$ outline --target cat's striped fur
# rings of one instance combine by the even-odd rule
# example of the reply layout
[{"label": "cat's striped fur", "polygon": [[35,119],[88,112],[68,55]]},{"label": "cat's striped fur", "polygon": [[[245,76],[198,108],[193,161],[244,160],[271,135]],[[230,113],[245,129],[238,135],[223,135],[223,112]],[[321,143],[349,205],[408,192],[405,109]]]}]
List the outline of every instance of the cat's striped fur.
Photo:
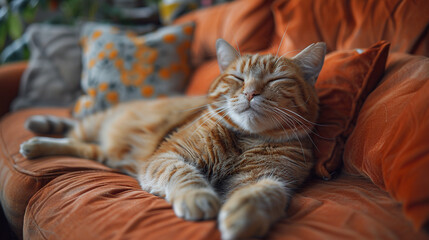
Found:
[{"label": "cat's striped fur", "polygon": [[[188,98],[166,99],[159,102],[138,102],[125,104],[75,123],[57,120],[67,125],[63,129],[71,128],[66,139],[59,140],[44,138],[33,138],[22,145],[21,152],[28,157],[36,157],[51,154],[66,154],[90,158],[122,170],[137,177],[143,189],[164,198],[171,203],[177,216],[190,220],[198,220],[218,218],[222,239],[238,239],[265,235],[272,224],[283,216],[293,190],[307,178],[313,165],[311,140],[309,135],[318,116],[318,100],[314,87],[314,83],[322,66],[326,48],[324,43],[313,44],[291,59],[269,55],[250,55],[240,56],[236,50],[223,40],[217,40],[218,61],[222,73],[212,84],[207,98]],[[46,129],[43,118],[33,120],[33,130]]]}]

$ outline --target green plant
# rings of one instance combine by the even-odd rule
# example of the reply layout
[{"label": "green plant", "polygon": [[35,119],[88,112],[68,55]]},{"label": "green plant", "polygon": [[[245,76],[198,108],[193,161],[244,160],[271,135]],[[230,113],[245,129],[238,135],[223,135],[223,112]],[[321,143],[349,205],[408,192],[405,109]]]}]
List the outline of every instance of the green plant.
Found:
[{"label": "green plant", "polygon": [[[105,17],[112,17],[119,19],[126,17],[121,15],[120,6],[121,8],[121,0],[31,0],[0,0],[0,50],[2,51],[4,47],[22,36],[25,29],[28,25],[34,22],[45,22],[65,24],[72,24],[79,20],[89,20],[91,21],[103,19]],[[162,0],[133,0],[135,7],[151,5],[156,5]],[[124,3],[129,4],[130,0],[123,0]]]},{"label": "green plant", "polygon": [[27,26],[34,22],[46,22],[66,24],[73,24],[77,19],[94,20],[96,16],[99,6],[105,0],[94,0],[90,1],[86,0],[0,0],[0,50],[1,50],[12,41],[16,40],[22,36]]},{"label": "green plant", "polygon": [[23,33],[25,27],[24,23],[32,21],[34,19],[36,11],[38,1],[30,0],[0,0],[0,49],[3,49],[5,45],[9,42],[17,39],[21,37]]}]

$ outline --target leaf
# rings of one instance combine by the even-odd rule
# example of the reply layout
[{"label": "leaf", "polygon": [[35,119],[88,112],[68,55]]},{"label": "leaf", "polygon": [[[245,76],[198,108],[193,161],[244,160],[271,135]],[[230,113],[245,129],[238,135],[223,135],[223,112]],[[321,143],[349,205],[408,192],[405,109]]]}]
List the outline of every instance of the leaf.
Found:
[{"label": "leaf", "polygon": [[7,37],[7,24],[4,20],[3,22],[0,22],[0,51],[2,51],[5,46],[6,41]]},{"label": "leaf", "polygon": [[23,32],[23,27],[19,14],[15,12],[13,12],[9,15],[8,20],[8,28],[10,37],[15,40],[19,38],[22,34]]},{"label": "leaf", "polygon": [[26,22],[30,22],[34,20],[37,12],[37,6],[31,6],[31,4],[30,4],[25,7],[25,8],[22,12],[23,17],[25,21]]}]

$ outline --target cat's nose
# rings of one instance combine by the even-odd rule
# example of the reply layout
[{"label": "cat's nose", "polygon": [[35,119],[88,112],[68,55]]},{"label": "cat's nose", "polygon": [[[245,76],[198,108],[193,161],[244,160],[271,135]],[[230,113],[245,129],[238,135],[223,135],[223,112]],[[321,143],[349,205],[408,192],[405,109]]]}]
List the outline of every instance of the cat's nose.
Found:
[{"label": "cat's nose", "polygon": [[259,93],[255,91],[250,91],[248,92],[243,92],[245,96],[248,100],[250,102],[255,96],[259,95]]}]

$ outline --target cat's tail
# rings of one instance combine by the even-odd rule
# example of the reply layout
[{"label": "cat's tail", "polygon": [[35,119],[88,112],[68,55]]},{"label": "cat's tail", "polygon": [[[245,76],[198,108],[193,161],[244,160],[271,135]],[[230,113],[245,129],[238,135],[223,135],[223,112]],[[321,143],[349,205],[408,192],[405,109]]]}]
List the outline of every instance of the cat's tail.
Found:
[{"label": "cat's tail", "polygon": [[25,126],[27,129],[37,134],[45,135],[47,134],[64,135],[74,128],[77,123],[77,121],[71,119],[60,117],[49,115],[34,115],[27,119]]}]

